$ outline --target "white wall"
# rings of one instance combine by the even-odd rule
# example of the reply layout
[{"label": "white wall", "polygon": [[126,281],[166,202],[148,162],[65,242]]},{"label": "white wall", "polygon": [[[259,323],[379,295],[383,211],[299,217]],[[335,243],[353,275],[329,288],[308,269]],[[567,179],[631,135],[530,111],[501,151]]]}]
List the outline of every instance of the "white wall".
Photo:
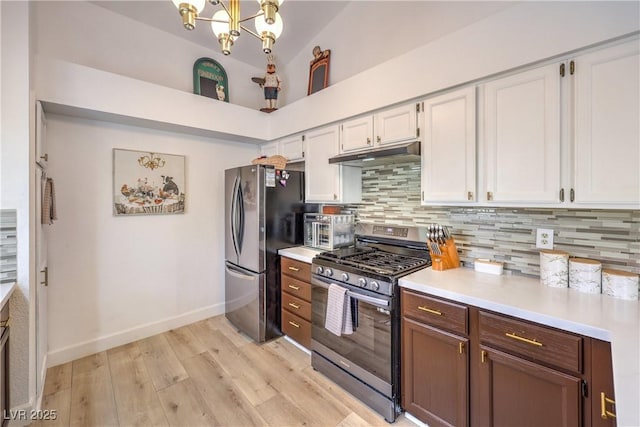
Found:
[{"label": "white wall", "polygon": [[[226,168],[249,163],[259,152],[255,145],[234,143],[97,121],[50,115],[48,119],[48,132],[50,175],[55,180],[59,220],[49,227],[49,365],[54,365],[181,325],[224,312],[224,270],[223,173]],[[112,148],[120,148],[186,155],[186,214],[149,216],[115,217],[112,213]]]},{"label": "white wall", "polygon": [[30,374],[29,367],[35,363],[28,350],[34,346],[33,315],[29,308],[33,293],[30,285],[33,257],[32,253],[33,241],[29,227],[31,219],[30,198],[30,117],[29,112],[30,68],[29,4],[25,2],[0,2],[1,18],[0,30],[2,68],[0,92],[1,103],[0,160],[0,207],[4,209],[17,209],[17,236],[18,243],[17,266],[17,287],[10,301],[10,307],[13,323],[11,328],[10,345],[11,372],[10,381],[10,403],[13,407],[29,403],[29,398],[35,393],[35,376]]},{"label": "white wall", "polygon": [[250,79],[256,75],[262,75],[264,71],[220,54],[214,39],[209,49],[84,1],[34,1],[34,34],[37,39],[36,54],[64,60],[192,93],[193,89],[193,64],[199,57],[209,57],[220,63],[226,70],[229,80],[229,94],[232,103],[255,109],[263,107],[264,102],[261,93]]}]

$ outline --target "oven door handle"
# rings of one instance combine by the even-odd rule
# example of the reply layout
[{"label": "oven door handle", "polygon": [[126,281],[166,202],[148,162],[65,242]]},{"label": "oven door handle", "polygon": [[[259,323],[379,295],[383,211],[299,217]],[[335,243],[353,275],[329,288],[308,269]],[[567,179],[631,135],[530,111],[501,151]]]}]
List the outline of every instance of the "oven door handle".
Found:
[{"label": "oven door handle", "polygon": [[[390,304],[389,300],[378,298],[373,297],[366,295],[354,292],[348,290],[347,294],[349,297],[362,302],[371,304],[379,307],[388,308]],[[323,288],[328,289],[330,284],[322,280],[318,279],[314,277],[311,281],[312,285],[319,286]]]}]

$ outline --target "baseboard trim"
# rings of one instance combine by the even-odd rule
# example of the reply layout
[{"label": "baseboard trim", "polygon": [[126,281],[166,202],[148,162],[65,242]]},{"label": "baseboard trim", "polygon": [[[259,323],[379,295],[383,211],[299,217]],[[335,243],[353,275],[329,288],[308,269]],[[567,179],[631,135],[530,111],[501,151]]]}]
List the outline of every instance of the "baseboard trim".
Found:
[{"label": "baseboard trim", "polygon": [[91,340],[80,343],[49,352],[47,356],[47,368],[52,367],[112,348],[155,335],[157,334],[211,317],[223,314],[225,310],[225,302],[195,310],[180,315],[149,323]]}]

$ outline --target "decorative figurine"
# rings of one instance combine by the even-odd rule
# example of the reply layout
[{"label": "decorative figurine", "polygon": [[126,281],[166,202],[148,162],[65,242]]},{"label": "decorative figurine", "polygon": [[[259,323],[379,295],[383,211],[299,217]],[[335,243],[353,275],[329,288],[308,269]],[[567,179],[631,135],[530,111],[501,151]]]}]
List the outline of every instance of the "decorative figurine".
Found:
[{"label": "decorative figurine", "polygon": [[259,110],[268,113],[277,110],[277,103],[278,93],[281,89],[281,80],[276,73],[276,68],[273,55],[267,55],[267,68],[264,78],[257,77],[253,77],[252,81],[259,84],[260,87],[264,89],[264,96],[267,104],[267,108],[262,108]]}]

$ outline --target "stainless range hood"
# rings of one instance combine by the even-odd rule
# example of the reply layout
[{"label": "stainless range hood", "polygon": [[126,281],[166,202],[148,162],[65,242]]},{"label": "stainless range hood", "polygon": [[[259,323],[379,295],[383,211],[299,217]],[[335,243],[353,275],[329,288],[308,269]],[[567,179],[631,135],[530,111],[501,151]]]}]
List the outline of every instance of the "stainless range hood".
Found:
[{"label": "stainless range hood", "polygon": [[413,161],[419,161],[421,152],[420,147],[420,141],[414,141],[409,143],[358,152],[341,154],[333,157],[328,160],[329,164],[341,164],[353,166],[372,166],[384,164],[397,163]]}]

